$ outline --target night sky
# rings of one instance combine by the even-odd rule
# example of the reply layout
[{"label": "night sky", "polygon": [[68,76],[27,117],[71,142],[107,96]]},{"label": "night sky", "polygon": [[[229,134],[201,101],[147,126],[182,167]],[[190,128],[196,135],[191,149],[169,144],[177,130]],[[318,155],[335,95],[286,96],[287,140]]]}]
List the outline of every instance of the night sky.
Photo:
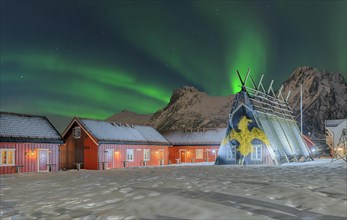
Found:
[{"label": "night sky", "polygon": [[141,113],[152,113],[167,104],[174,89],[186,85],[193,86],[211,95],[226,96],[239,91],[239,82],[235,73],[237,68],[244,76],[249,66],[254,78],[259,80],[261,74],[265,74],[264,84],[268,86],[271,79],[275,80],[275,90],[291,74],[296,67],[307,65],[346,75],[346,1],[202,1],[7,1],[1,0],[1,111],[47,115],[60,131],[67,126],[68,121],[74,116],[103,119],[124,109]]}]

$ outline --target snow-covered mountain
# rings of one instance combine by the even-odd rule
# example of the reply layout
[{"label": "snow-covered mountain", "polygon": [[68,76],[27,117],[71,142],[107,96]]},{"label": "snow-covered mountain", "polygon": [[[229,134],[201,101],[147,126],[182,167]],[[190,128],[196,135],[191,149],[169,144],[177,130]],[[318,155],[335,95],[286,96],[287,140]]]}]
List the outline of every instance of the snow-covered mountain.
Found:
[{"label": "snow-covered mountain", "polygon": [[[285,95],[291,90],[291,95],[288,101],[293,110],[298,122],[300,121],[300,83],[303,83],[303,87],[304,131],[309,132],[321,138],[324,134],[324,121],[330,119],[339,119],[347,117],[347,108],[346,104],[347,96],[347,85],[345,80],[341,74],[336,74],[318,70],[311,67],[299,67],[290,75],[289,79],[284,82],[284,87],[281,93]],[[139,115],[135,113],[123,112],[106,119],[110,121],[126,122],[136,124],[148,124],[160,130],[191,129],[208,128],[226,128],[232,101],[236,95],[223,97],[219,96],[210,96],[205,93],[200,91],[193,87],[185,86],[174,91],[170,101],[167,106],[159,110],[152,115]]]},{"label": "snow-covered mountain", "polygon": [[321,71],[311,67],[299,67],[291,74],[287,81],[283,83],[283,88],[282,93],[286,95],[290,89],[292,91],[288,101],[298,122],[300,122],[300,84],[302,84],[303,92],[303,115],[304,133],[309,132],[314,135],[320,137],[324,136],[325,126],[325,120],[334,119],[340,119],[347,118],[347,107],[346,103],[347,99],[347,84],[344,78],[341,74],[330,73],[326,71]]},{"label": "snow-covered mountain", "polygon": [[191,129],[206,128],[213,128],[226,127],[228,115],[230,110],[231,103],[235,95],[226,96],[228,97],[210,96],[203,92],[197,90],[197,88],[185,86],[174,91],[169,103],[166,107],[154,113],[149,122],[153,126],[159,130]]}]

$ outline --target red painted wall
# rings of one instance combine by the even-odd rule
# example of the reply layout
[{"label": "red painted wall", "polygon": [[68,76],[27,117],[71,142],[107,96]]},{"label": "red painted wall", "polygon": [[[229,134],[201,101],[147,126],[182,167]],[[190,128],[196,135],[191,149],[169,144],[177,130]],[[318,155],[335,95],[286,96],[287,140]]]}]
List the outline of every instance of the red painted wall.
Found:
[{"label": "red painted wall", "polygon": [[98,168],[97,145],[83,128],[81,126],[81,137],[77,139],[73,137],[73,133],[72,132],[75,127],[80,126],[76,123],[74,123],[64,136],[65,145],[62,149],[60,155],[62,163],[61,164],[61,168],[72,169],[76,168],[75,162],[82,163],[81,168],[88,169],[97,170]]},{"label": "red painted wall", "polygon": [[143,166],[144,154],[144,149],[150,149],[150,160],[146,162],[146,166],[160,166],[160,160],[163,160],[163,165],[168,165],[168,158],[169,154],[168,150],[168,146],[163,146],[141,145],[127,145],[107,144],[103,144],[99,146],[99,169],[101,169],[101,165],[100,162],[106,162],[108,155],[107,156],[109,149],[113,150],[113,164],[111,163],[107,168],[123,168],[123,162],[121,161],[126,161],[126,149],[134,149],[134,160],[131,162],[126,162],[126,166],[129,167]]},{"label": "red painted wall", "polygon": [[97,146],[88,135],[84,140],[84,169],[98,170],[98,148]]},{"label": "red painted wall", "polygon": [[[194,158],[194,163],[207,162],[214,162],[218,153],[219,148],[219,144],[214,146],[175,146],[169,147],[169,159],[172,164],[176,164],[178,159],[180,158],[180,150],[185,150],[185,152],[186,158],[185,163],[192,163]],[[196,159],[196,149],[203,149],[203,158],[201,159]],[[215,154],[214,155],[213,150],[215,150]],[[185,162],[183,161],[179,161],[183,163]]]},{"label": "red painted wall", "polygon": [[[21,172],[38,172],[38,149],[47,149],[50,151],[49,156],[49,163],[57,165],[52,167],[52,171],[59,171],[59,144],[32,143],[22,143],[4,142],[0,142],[0,148],[15,149],[15,165],[20,165],[25,166],[21,170]],[[0,174],[8,174],[15,173],[15,166],[0,166]],[[27,151],[31,153],[30,154],[26,155]],[[33,155],[31,154],[32,151]]]}]

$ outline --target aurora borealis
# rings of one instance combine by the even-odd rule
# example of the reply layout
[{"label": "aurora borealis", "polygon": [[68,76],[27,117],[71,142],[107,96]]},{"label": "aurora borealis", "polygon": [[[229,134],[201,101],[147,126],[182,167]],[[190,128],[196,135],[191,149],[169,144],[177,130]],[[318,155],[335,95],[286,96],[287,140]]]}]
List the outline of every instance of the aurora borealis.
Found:
[{"label": "aurora borealis", "polygon": [[73,116],[103,119],[124,109],[141,113],[152,113],[167,104],[174,89],[186,85],[194,86],[210,95],[225,96],[238,91],[239,82],[235,73],[237,68],[244,75],[249,67],[253,77],[258,81],[261,74],[265,74],[264,84],[268,86],[271,79],[275,80],[275,88],[279,87],[296,67],[307,65],[346,75],[346,1],[148,1],[10,1],[2,0],[1,5],[1,111],[46,115],[52,120],[58,129],[62,130]]}]

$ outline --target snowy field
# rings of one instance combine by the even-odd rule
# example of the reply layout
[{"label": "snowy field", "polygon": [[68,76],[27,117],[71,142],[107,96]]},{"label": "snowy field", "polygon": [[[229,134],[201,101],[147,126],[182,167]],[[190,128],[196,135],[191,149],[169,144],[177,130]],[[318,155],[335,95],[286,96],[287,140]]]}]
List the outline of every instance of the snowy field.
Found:
[{"label": "snowy field", "polygon": [[0,176],[1,186],[0,194],[1,198],[0,219],[170,219],[317,219],[347,219],[347,167],[345,162],[341,160],[331,163],[329,159],[323,159],[318,161],[278,166],[216,166],[209,164],[182,166],[149,167],[117,169],[104,171],[64,171],[53,173],[31,173]]}]

